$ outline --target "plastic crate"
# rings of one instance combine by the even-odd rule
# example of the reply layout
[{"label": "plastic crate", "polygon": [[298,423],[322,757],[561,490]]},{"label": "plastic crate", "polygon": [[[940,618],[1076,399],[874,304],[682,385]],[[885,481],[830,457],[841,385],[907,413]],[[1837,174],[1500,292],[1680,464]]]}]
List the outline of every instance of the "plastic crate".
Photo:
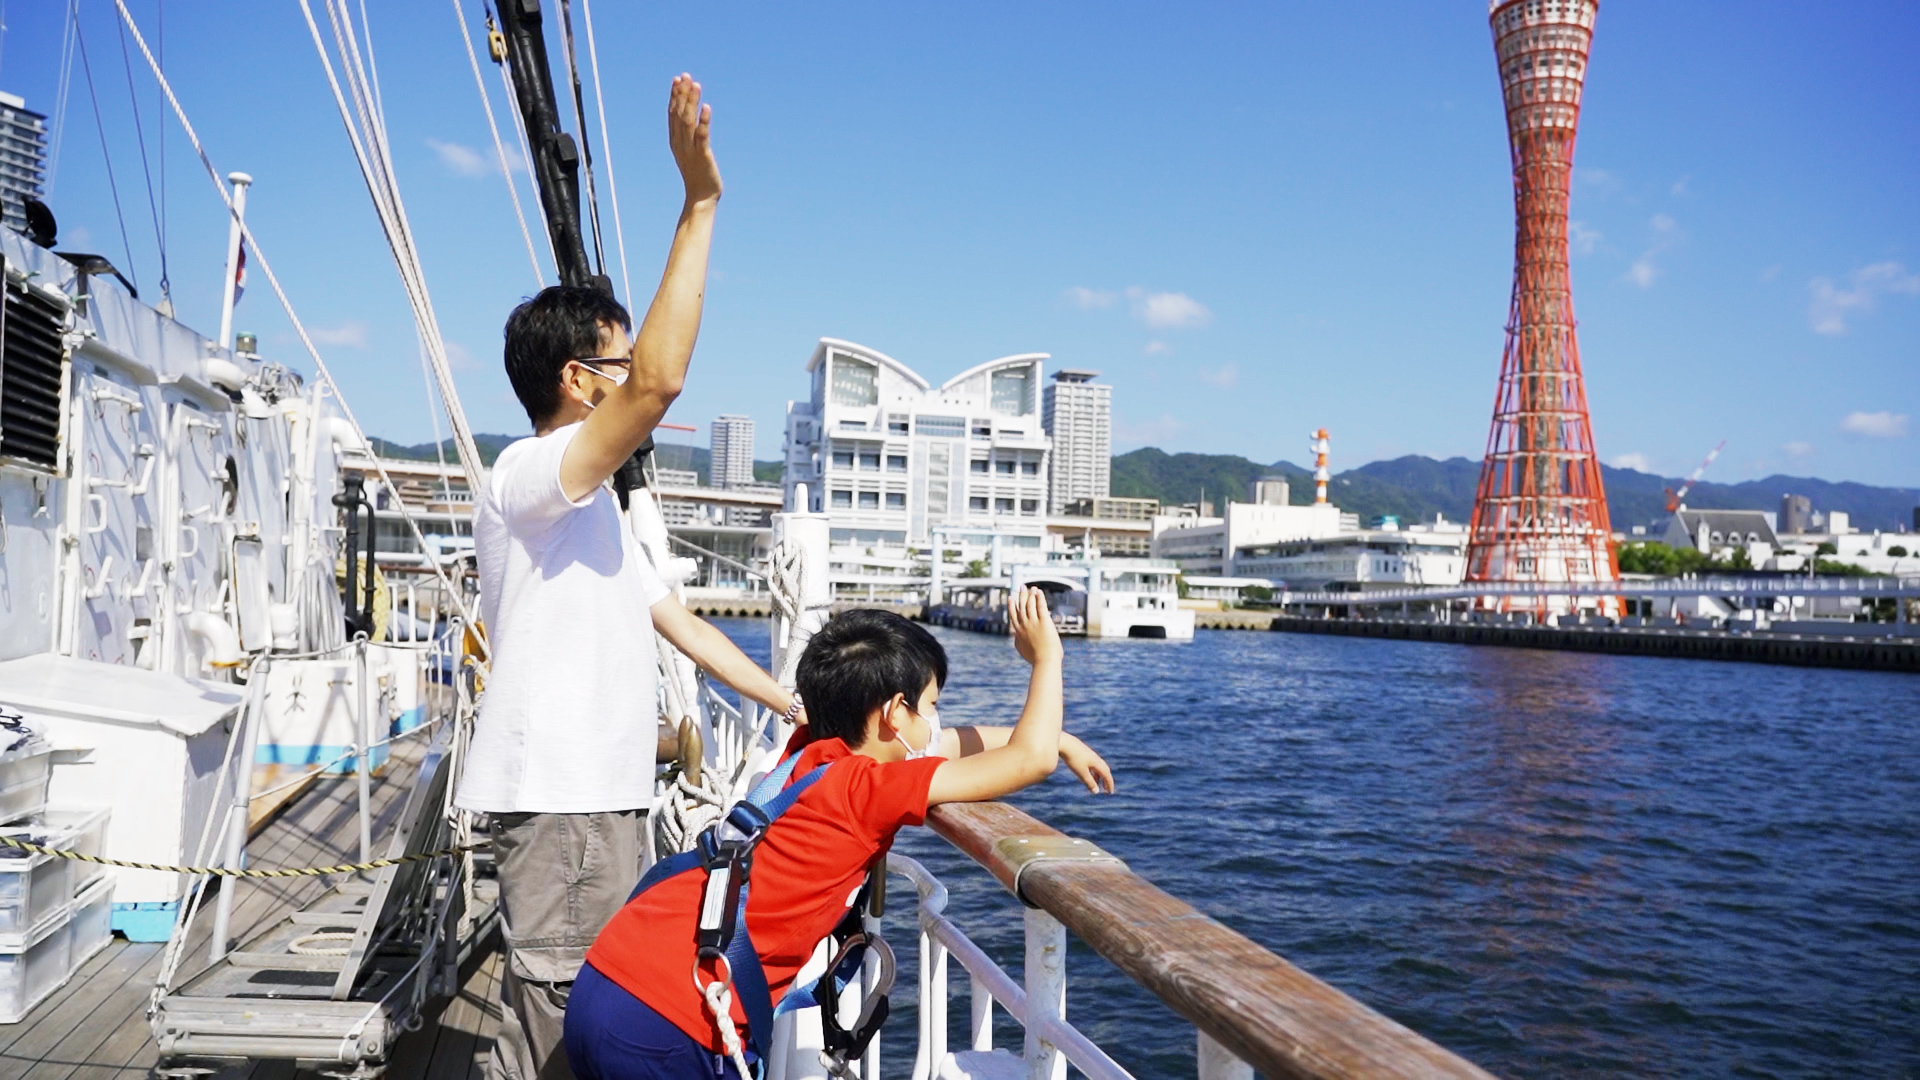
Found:
[{"label": "plastic crate", "polygon": [[102,880],[83,892],[75,901],[71,922],[72,929],[71,966],[75,971],[97,952],[111,942],[113,935],[111,927],[113,886],[110,881]]},{"label": "plastic crate", "polygon": [[51,921],[35,930],[22,948],[0,950],[0,1025],[19,1022],[37,1004],[65,983],[72,973],[73,924],[70,917]]},{"label": "plastic crate", "polygon": [[[28,822],[28,826],[40,825],[53,840],[45,845],[97,858],[104,853],[111,812],[110,807],[65,807],[54,805]],[[84,862],[73,862],[71,887],[76,896],[107,875],[110,868],[103,865]],[[0,829],[1,834],[10,830]]]},{"label": "plastic crate", "polygon": [[[0,848],[0,949],[24,948],[42,925],[70,912],[74,895],[72,883],[74,862],[49,855],[26,854],[10,848]],[[2,831],[8,835],[56,846],[59,838],[38,829],[10,828]]]}]

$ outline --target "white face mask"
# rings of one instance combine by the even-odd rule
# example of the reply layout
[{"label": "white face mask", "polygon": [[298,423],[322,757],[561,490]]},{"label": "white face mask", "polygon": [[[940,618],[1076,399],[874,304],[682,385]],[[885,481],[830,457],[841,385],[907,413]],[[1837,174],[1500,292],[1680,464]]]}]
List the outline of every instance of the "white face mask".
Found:
[{"label": "white face mask", "polygon": [[942,730],[937,708],[930,708],[924,715],[908,706],[908,711],[925,720],[929,729],[928,742],[921,749],[914,749],[909,744],[905,760],[914,760],[930,756],[936,756],[941,737]]}]

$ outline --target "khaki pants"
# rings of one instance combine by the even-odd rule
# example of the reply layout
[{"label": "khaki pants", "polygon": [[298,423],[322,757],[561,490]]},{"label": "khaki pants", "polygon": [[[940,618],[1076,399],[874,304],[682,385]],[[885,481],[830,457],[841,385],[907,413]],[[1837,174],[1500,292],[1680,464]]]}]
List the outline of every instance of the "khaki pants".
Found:
[{"label": "khaki pants", "polygon": [[562,1043],[566,998],[587,950],[603,927],[622,906],[640,877],[643,815],[641,810],[585,814],[492,814],[491,835],[500,889],[501,922],[508,952],[502,991],[502,1017],[486,1073],[493,1080],[572,1080]]}]

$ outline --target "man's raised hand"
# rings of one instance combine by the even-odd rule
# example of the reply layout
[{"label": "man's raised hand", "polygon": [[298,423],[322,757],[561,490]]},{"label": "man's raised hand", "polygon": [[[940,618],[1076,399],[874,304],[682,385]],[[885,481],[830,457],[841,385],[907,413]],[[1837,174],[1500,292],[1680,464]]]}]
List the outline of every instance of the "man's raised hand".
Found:
[{"label": "man's raised hand", "polygon": [[670,148],[682,176],[688,204],[717,200],[722,192],[722,181],[710,144],[712,107],[701,103],[702,88],[689,74],[683,73],[673,80],[668,107],[668,128]]},{"label": "man's raised hand", "polygon": [[1044,661],[1058,661],[1061,654],[1061,644],[1043,592],[1037,588],[1023,587],[1015,592],[1009,601],[1010,627],[1017,651],[1030,664],[1037,665]]}]

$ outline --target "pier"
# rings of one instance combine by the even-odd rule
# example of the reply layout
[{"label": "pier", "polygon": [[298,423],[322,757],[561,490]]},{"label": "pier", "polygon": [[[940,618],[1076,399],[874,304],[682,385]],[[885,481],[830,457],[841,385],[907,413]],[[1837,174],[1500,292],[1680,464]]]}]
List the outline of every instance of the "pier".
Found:
[{"label": "pier", "polygon": [[1823,667],[1920,672],[1920,638],[1808,635],[1702,629],[1617,627],[1596,625],[1548,626],[1470,622],[1443,622],[1385,618],[1336,618],[1283,615],[1272,619],[1272,631],[1483,645],[1491,645]]}]

